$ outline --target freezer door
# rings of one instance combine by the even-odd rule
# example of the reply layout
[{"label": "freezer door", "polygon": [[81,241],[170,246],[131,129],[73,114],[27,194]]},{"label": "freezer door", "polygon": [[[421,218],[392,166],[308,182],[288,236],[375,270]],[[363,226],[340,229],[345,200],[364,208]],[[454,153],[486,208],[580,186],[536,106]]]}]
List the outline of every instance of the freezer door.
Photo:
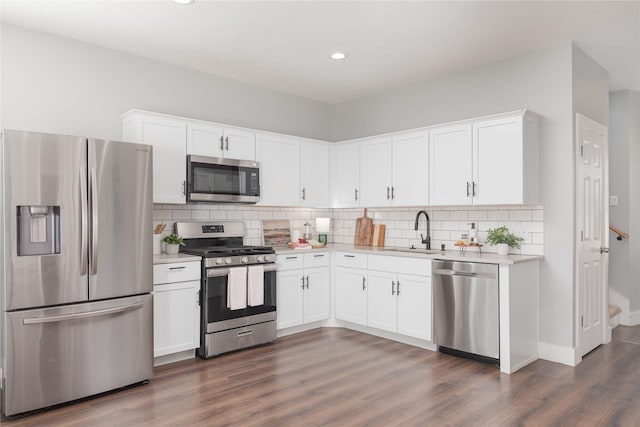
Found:
[{"label": "freezer door", "polygon": [[152,313],[152,295],[145,295],[91,303],[84,303],[61,307],[4,313],[7,352],[5,369],[4,414],[8,416],[89,396],[149,379],[152,375],[153,354]]},{"label": "freezer door", "polygon": [[152,291],[152,271],[153,267],[152,240],[152,148],[148,145],[89,139],[89,189],[90,223],[89,268],[90,272],[89,287],[89,299],[94,300],[147,293]]},{"label": "freezer door", "polygon": [[9,310],[84,301],[88,299],[87,278],[87,248],[88,236],[86,231],[87,209],[87,189],[86,166],[87,146],[85,138],[68,136],[5,130],[3,136],[3,167],[4,193],[3,197],[5,270],[4,309]]}]

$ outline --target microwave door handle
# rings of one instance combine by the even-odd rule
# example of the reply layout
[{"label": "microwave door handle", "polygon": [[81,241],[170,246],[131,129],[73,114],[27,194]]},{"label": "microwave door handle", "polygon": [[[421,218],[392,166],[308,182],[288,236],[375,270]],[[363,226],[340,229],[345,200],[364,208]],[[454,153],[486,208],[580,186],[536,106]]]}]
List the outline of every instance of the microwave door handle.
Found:
[{"label": "microwave door handle", "polygon": [[79,185],[80,189],[80,203],[81,211],[80,218],[81,222],[80,226],[81,238],[81,275],[83,276],[87,274],[88,266],[88,229],[87,202],[88,204],[86,183],[87,175],[85,170],[80,169]]},{"label": "microwave door handle", "polygon": [[91,237],[91,274],[96,276],[98,267],[98,250],[97,246],[98,238],[98,200],[97,187],[96,168],[91,168],[90,196],[91,204],[91,226],[92,230]]}]

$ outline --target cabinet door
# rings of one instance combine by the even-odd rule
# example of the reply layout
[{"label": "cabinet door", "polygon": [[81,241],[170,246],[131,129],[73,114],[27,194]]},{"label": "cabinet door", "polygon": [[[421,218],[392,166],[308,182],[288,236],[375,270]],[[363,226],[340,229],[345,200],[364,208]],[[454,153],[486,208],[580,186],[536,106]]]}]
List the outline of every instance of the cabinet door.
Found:
[{"label": "cabinet door", "polygon": [[407,133],[394,136],[392,145],[393,149],[393,172],[392,201],[395,206],[419,206],[428,204],[428,178],[428,136],[426,131]]},{"label": "cabinet door", "polygon": [[225,158],[254,161],[256,159],[255,146],[255,133],[243,129],[229,128],[224,128],[224,148],[223,155]]},{"label": "cabinet door", "polygon": [[346,207],[358,207],[360,198],[359,173],[359,143],[349,143],[347,144],[339,144],[334,147],[334,162],[335,172],[334,195],[334,206],[343,208]]},{"label": "cabinet door", "polygon": [[524,172],[522,116],[505,118],[480,122],[473,124],[473,152],[474,166],[473,170],[474,192],[474,204],[498,204],[523,203],[523,180]]},{"label": "cabinet door", "polygon": [[336,318],[342,320],[367,326],[367,299],[366,270],[352,269],[348,268],[338,267],[336,270]]},{"label": "cabinet door", "polygon": [[397,332],[397,309],[396,286],[396,273],[373,271],[369,270],[368,275],[369,288],[368,291],[368,326],[393,332]]},{"label": "cabinet door", "polygon": [[198,299],[198,294],[200,287],[200,281],[190,281],[154,286],[154,296],[153,300],[154,312],[154,357],[160,356],[197,348],[199,344],[200,322],[200,311]]},{"label": "cabinet door", "polygon": [[360,180],[361,196],[360,205],[367,207],[387,206],[391,204],[391,137],[382,137],[360,142]]},{"label": "cabinet door", "polygon": [[223,146],[223,128],[215,125],[197,121],[187,121],[187,154],[214,157],[223,157],[223,152],[221,148]]},{"label": "cabinet door", "polygon": [[398,274],[397,286],[398,314],[398,333],[414,337],[431,341],[432,339],[432,326],[431,277]]},{"label": "cabinet door", "polygon": [[185,193],[186,179],[186,121],[162,116],[157,117],[145,116],[140,123],[140,138],[138,142],[153,145],[153,203],[169,203],[182,204],[186,203]]},{"label": "cabinet door", "polygon": [[471,203],[472,165],[472,141],[470,124],[434,128],[429,131],[429,196],[431,205],[466,205]]},{"label": "cabinet door", "polygon": [[303,277],[302,270],[291,270],[287,271],[278,271],[277,276],[277,328],[282,329],[303,324]]},{"label": "cabinet door", "polygon": [[306,286],[304,300],[304,323],[326,320],[330,317],[330,292],[329,269],[328,267],[315,268],[305,269]]},{"label": "cabinet door", "polygon": [[261,190],[260,205],[281,206],[296,206],[300,204],[299,182],[300,178],[299,149],[299,141],[271,135],[259,135],[257,141],[257,159],[260,163],[261,183]]},{"label": "cabinet door", "polygon": [[329,191],[328,177],[329,171],[329,147],[325,144],[319,144],[308,142],[301,142],[301,158],[300,162],[301,168],[301,193],[302,205],[313,207],[328,207]]}]

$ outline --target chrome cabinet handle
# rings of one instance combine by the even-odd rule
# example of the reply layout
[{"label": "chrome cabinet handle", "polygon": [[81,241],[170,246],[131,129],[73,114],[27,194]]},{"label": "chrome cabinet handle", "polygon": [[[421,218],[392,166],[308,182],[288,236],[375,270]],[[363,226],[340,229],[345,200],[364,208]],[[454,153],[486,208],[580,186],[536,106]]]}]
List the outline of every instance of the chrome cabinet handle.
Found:
[{"label": "chrome cabinet handle", "polygon": [[392,281],[392,295],[395,295],[395,281]]},{"label": "chrome cabinet handle", "polygon": [[355,256],[353,255],[346,255],[345,253],[344,257],[349,258],[355,258]]},{"label": "chrome cabinet handle", "polygon": [[309,276],[306,276],[306,289],[309,289]]},{"label": "chrome cabinet handle", "polygon": [[467,181],[466,186],[466,196],[469,197],[470,197],[470,182]]},{"label": "chrome cabinet handle", "polygon": [[302,191],[302,200],[306,200],[306,188],[303,188]]},{"label": "chrome cabinet handle", "polygon": [[88,220],[87,207],[86,180],[86,172],[81,169],[80,172],[80,187],[81,219],[81,243],[82,247],[81,252],[81,275],[86,275],[88,267],[88,233],[87,224]]},{"label": "chrome cabinet handle", "polygon": [[98,202],[97,185],[96,168],[91,168],[91,185],[90,196],[92,208],[92,228],[91,243],[92,249],[91,262],[92,266],[91,270],[91,274],[96,275],[98,267],[98,250],[97,246],[98,238]]},{"label": "chrome cabinet handle", "polygon": [[358,189],[356,189],[358,188],[354,189],[355,195],[355,201],[358,201]]},{"label": "chrome cabinet handle", "polygon": [[387,194],[387,200],[391,199],[390,198],[390,187],[387,186],[386,188]]},{"label": "chrome cabinet handle", "polygon": [[365,281],[366,283],[366,279],[364,276],[362,282],[363,291],[366,290],[366,286]]},{"label": "chrome cabinet handle", "polygon": [[400,284],[399,279],[396,284],[396,295],[400,295]]},{"label": "chrome cabinet handle", "polygon": [[229,151],[229,137],[227,137],[229,136],[225,137],[226,147],[226,151]]},{"label": "chrome cabinet handle", "polygon": [[183,186],[182,184],[183,190],[182,188],[183,195],[186,195],[186,182],[187,181],[183,180]]},{"label": "chrome cabinet handle", "polygon": [[391,188],[391,199],[393,200],[395,197],[395,193],[394,195],[395,190],[393,186]]},{"label": "chrome cabinet handle", "polygon": [[301,278],[301,287],[304,291],[305,287],[305,278],[303,275]]},{"label": "chrome cabinet handle", "polygon": [[476,185],[475,181],[473,182],[472,183],[472,196],[475,197],[477,196],[476,189]]},{"label": "chrome cabinet handle", "polygon": [[296,256],[287,256],[289,257],[285,257],[285,259],[298,259],[298,257]]},{"label": "chrome cabinet handle", "polygon": [[220,150],[223,151],[224,151],[224,145],[223,140],[224,142],[224,138],[221,134],[220,139]]},{"label": "chrome cabinet handle", "polygon": [[177,267],[169,267],[169,270],[181,270],[187,268],[184,266],[181,266]]},{"label": "chrome cabinet handle", "polygon": [[142,302],[138,302],[130,305],[118,307],[104,309],[87,312],[77,313],[65,315],[61,315],[39,318],[27,318],[23,319],[23,325],[34,324],[38,324],[59,322],[69,320],[73,320],[93,317],[123,312],[141,308],[145,304]]},{"label": "chrome cabinet handle", "polygon": [[326,255],[324,254],[315,254],[314,257],[323,257]]}]

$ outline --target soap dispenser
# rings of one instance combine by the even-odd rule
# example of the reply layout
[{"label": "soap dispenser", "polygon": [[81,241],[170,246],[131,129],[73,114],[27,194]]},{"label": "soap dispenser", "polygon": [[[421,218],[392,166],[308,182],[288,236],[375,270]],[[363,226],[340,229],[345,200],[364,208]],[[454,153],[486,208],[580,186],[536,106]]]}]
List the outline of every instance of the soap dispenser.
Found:
[{"label": "soap dispenser", "polygon": [[469,242],[473,244],[478,243],[477,240],[477,230],[474,222],[468,224],[471,226],[468,232],[468,236]]}]

